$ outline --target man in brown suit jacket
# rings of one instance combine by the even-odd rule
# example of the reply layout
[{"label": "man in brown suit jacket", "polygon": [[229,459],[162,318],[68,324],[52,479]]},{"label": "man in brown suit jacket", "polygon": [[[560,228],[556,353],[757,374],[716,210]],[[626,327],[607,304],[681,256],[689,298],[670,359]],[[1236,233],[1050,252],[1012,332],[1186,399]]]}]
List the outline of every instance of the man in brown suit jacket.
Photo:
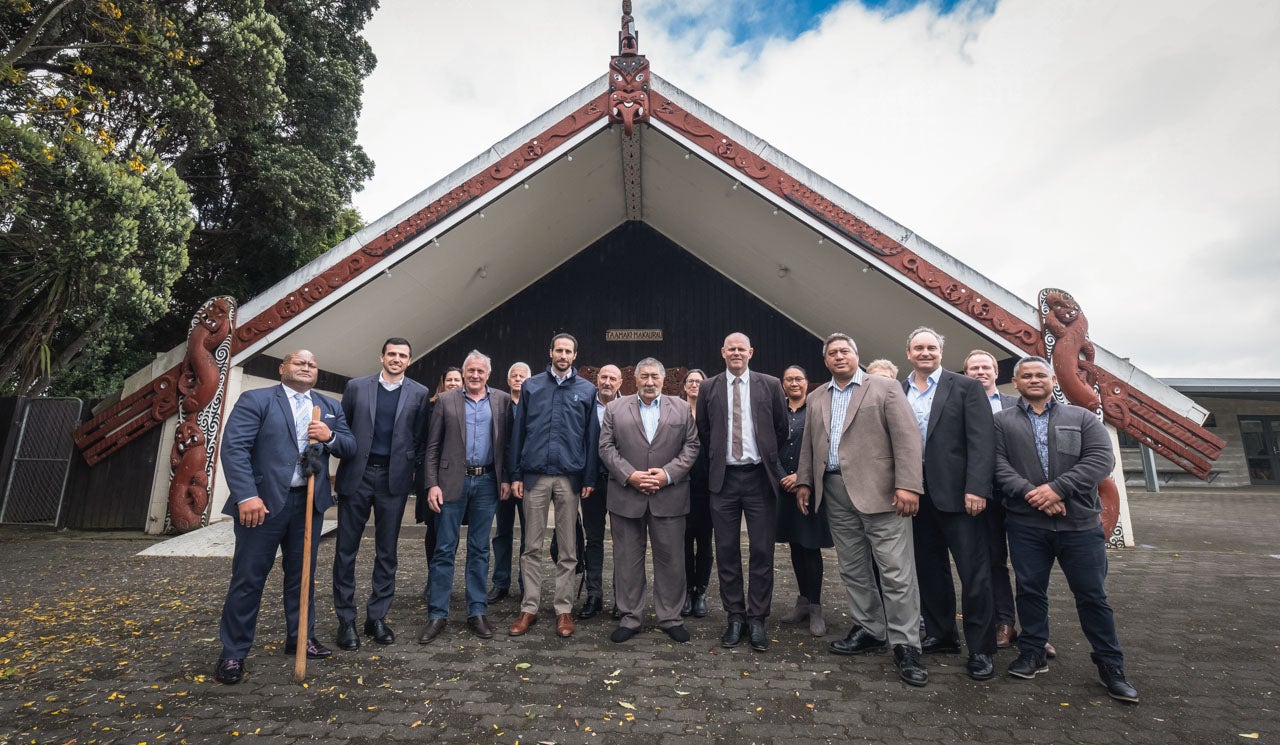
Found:
[{"label": "man in brown suit jacket", "polygon": [[645,601],[646,576],[645,571],[646,530],[653,547],[654,577],[654,604],[659,626],[673,640],[683,643],[691,638],[679,615],[685,599],[684,566],[684,526],[690,503],[688,474],[698,454],[697,430],[688,406],[684,402],[660,394],[666,371],[657,359],[645,358],[634,367],[638,394],[615,399],[605,409],[598,453],[610,476],[610,498],[608,506],[614,549],[615,602],[622,616],[619,627],[610,635],[613,642],[625,642],[640,631]]},{"label": "man in brown suit jacket", "polygon": [[[850,598],[854,627],[846,637],[830,643],[832,653],[850,655],[884,650],[891,642],[900,678],[909,685],[924,686],[928,677],[921,661],[918,621],[920,608],[914,561],[911,517],[918,508],[918,496],[923,491],[922,444],[914,417],[897,382],[861,372],[854,340],[843,334],[832,334],[824,343],[823,356],[833,380],[810,393],[807,400],[808,412],[797,473],[796,501],[803,514],[825,502],[841,576]],[[882,591],[877,589],[872,569],[873,560],[880,571]]]},{"label": "man in brown suit jacket", "polygon": [[432,642],[446,627],[461,523],[465,514],[468,525],[465,582],[468,626],[480,639],[494,636],[487,619],[489,555],[489,535],[498,500],[509,500],[510,485],[504,460],[512,424],[511,396],[486,385],[492,368],[488,356],[473,350],[463,364],[464,387],[440,394],[429,427],[424,468],[424,480],[429,508],[438,514],[436,547],[429,566],[428,623],[417,640],[423,644]]}]

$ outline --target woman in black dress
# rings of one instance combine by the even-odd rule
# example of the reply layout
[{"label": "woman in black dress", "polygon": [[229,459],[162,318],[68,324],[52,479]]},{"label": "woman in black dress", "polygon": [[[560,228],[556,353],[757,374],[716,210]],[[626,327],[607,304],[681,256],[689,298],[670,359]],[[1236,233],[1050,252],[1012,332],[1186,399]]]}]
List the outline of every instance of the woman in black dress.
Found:
[{"label": "woman in black dress", "polygon": [[[714,545],[709,501],[708,478],[709,465],[706,451],[700,448],[697,459],[690,472],[690,511],[686,518],[685,545],[685,556],[687,591],[686,600],[681,612],[681,616],[705,617],[708,613],[706,597],[713,564]],[[682,396],[690,406],[692,414],[696,417],[696,406],[701,383],[707,376],[699,369],[692,369],[686,375]]]},{"label": "woman in black dress", "polygon": [[779,448],[779,457],[787,475],[780,481],[783,489],[777,508],[777,542],[790,544],[791,559],[799,591],[795,607],[779,619],[784,623],[799,623],[809,619],[811,634],[821,636],[827,632],[821,606],[821,591],[823,572],[821,549],[834,546],[823,505],[806,516],[799,511],[794,496],[796,477],[807,412],[805,399],[808,392],[807,376],[803,368],[793,365],[784,370],[782,385],[788,403],[788,434],[786,442]]}]

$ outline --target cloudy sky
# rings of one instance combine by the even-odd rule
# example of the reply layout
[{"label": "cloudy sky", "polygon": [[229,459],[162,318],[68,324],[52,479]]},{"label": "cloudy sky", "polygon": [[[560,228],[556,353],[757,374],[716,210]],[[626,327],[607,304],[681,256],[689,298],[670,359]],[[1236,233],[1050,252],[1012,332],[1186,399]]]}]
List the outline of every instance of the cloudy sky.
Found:
[{"label": "cloudy sky", "polygon": [[[1272,0],[1011,0],[916,2],[908,0],[633,0],[641,50],[656,73],[1030,302],[1043,286],[1071,290],[1087,312],[1094,340],[1158,377],[1280,377],[1280,24],[1280,4]],[[605,72],[616,47],[620,0],[385,0],[366,31],[380,64],[366,83],[360,140],[377,164],[377,174],[354,202],[368,221],[388,212]]]}]

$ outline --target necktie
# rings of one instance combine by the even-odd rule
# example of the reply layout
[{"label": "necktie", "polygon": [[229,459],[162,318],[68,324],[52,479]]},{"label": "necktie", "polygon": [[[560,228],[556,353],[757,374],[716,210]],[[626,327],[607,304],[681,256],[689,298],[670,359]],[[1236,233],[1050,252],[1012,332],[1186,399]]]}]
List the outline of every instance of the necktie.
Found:
[{"label": "necktie", "polygon": [[732,425],[731,429],[732,459],[739,462],[743,456],[742,406],[741,387],[741,378],[734,378],[732,386]]},{"label": "necktie", "polygon": [[311,418],[311,400],[308,395],[296,392],[293,396],[293,411],[295,419],[295,429],[299,453],[305,448],[308,442],[308,428]]}]

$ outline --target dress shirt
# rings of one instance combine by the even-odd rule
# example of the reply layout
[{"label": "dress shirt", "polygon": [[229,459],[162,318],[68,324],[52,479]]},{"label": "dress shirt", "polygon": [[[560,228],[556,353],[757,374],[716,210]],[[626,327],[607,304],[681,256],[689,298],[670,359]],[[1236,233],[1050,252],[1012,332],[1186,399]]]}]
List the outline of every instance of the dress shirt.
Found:
[{"label": "dress shirt", "polygon": [[552,376],[556,381],[558,385],[562,385],[569,379],[574,375],[572,368],[565,376],[559,376],[552,372]]},{"label": "dress shirt", "polygon": [[993,414],[1000,412],[1003,408],[1001,401],[1001,395],[999,391],[997,391],[988,396],[988,398],[991,408]]},{"label": "dress shirt", "polygon": [[761,459],[756,443],[752,412],[750,386],[750,374],[748,369],[739,379],[743,382],[739,384],[741,398],[742,458],[738,460],[733,459],[733,412],[734,380],[738,378],[726,371],[725,384],[726,382],[727,407],[726,462],[730,465],[752,465],[760,463]]},{"label": "dress shirt", "polygon": [[[661,394],[655,398],[651,404],[645,404],[642,398],[637,396],[641,421],[646,439],[651,445],[657,432],[660,416]],[[672,481],[670,474],[664,466],[663,470],[669,485]]]},{"label": "dress shirt", "polygon": [[908,375],[907,399],[915,415],[922,439],[922,443],[927,442],[927,434],[931,407],[941,373],[942,368],[940,366],[927,377],[928,385],[922,393],[915,384],[916,373],[914,371]]},{"label": "dress shirt", "polygon": [[1027,415],[1032,426],[1037,455],[1047,479],[1049,472],[1049,456],[1048,433],[1050,413],[1055,404],[1051,397],[1046,403],[1043,413],[1038,414],[1025,400],[1020,400],[1019,405]]},{"label": "dress shirt", "polygon": [[854,385],[862,385],[865,374],[859,369],[844,388],[840,388],[834,378],[828,384],[831,394],[830,428],[829,435],[829,449],[826,460],[826,471],[835,472],[840,469],[839,456],[839,446],[847,411]]},{"label": "dress shirt", "polygon": [[[311,417],[311,411],[314,404],[308,392],[300,393],[282,384],[281,385],[289,399],[295,423],[295,436],[299,453],[303,451],[308,443],[308,428]],[[300,459],[295,465],[290,485],[295,488],[305,486],[307,481],[302,475]]]},{"label": "dress shirt", "polygon": [[474,400],[464,391],[463,397],[466,416],[465,432],[466,446],[466,465],[470,467],[487,466],[493,464],[492,447],[492,411],[490,403],[489,389],[486,385],[484,396],[479,400]]},{"label": "dress shirt", "polygon": [[595,411],[598,421],[601,426],[603,425],[603,420],[607,404],[600,401],[600,400],[597,396],[595,403]]},{"label": "dress shirt", "polygon": [[403,384],[405,379],[403,375],[396,382],[390,382],[386,380],[380,371],[378,378],[378,381],[382,388],[389,392],[397,391]]}]

